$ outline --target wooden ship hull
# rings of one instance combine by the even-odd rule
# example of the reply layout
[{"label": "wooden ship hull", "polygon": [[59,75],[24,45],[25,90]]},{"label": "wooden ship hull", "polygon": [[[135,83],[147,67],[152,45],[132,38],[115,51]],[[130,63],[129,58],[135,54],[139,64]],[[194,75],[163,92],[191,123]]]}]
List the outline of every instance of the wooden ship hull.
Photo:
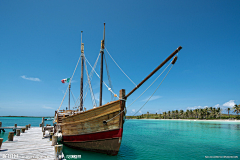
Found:
[{"label": "wooden ship hull", "polygon": [[[83,112],[74,114],[72,111],[71,115],[66,117],[62,117],[58,114],[58,121],[57,125],[61,128],[62,136],[62,140],[63,144],[73,148],[77,148],[82,150],[86,150],[103,153],[111,155],[117,155],[121,144],[123,132],[123,125],[125,117],[125,100],[116,100],[118,101],[111,102],[99,107]],[[123,89],[119,92],[124,91]]]}]

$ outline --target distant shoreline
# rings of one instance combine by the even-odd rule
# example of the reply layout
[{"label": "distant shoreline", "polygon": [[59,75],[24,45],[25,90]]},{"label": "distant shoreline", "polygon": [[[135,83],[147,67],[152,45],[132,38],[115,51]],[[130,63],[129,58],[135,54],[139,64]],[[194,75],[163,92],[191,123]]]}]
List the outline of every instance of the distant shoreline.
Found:
[{"label": "distant shoreline", "polygon": [[53,116],[0,116],[1,117],[19,117],[32,118],[40,118],[44,117],[49,118],[53,118]]},{"label": "distant shoreline", "polygon": [[216,119],[206,120],[202,119],[204,120],[198,119],[131,119],[134,120],[172,120],[187,121],[208,121],[223,122],[240,122],[240,120],[231,120],[225,119],[227,120],[221,119]]}]

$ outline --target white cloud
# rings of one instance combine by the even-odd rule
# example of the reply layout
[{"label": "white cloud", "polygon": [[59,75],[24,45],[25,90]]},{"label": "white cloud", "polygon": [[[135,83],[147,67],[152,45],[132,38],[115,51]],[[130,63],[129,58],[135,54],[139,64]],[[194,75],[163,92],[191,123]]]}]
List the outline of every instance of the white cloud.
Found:
[{"label": "white cloud", "polygon": [[[212,107],[218,108],[219,107],[224,110],[224,109],[233,107],[235,105],[235,101],[234,103],[235,100],[231,100],[227,102],[222,105],[218,104],[217,104]],[[195,106],[193,107],[187,107],[187,109],[192,109],[190,110],[205,108],[210,106]]]},{"label": "white cloud", "polygon": [[42,81],[38,78],[34,78],[30,77],[29,78],[24,75],[22,76],[21,77],[21,78],[32,81]]},{"label": "white cloud", "polygon": [[140,113],[142,113],[141,109],[139,112]]},{"label": "white cloud", "polygon": [[162,109],[160,109],[155,112],[157,113],[161,113],[162,111]]},{"label": "white cloud", "polygon": [[[149,101],[155,100],[161,98],[163,96],[152,96],[150,100]],[[143,101],[146,102],[150,97],[150,96],[145,99],[141,101]]]},{"label": "white cloud", "polygon": [[231,100],[223,104],[224,107],[229,107],[229,108],[234,106],[235,105],[235,101],[234,103],[235,100]]},{"label": "white cloud", "polygon": [[188,110],[192,109],[191,110],[199,109],[203,108],[202,109],[207,107],[209,106],[195,106],[193,107],[187,107]]},{"label": "white cloud", "polygon": [[134,110],[133,108],[131,113],[136,111],[135,110],[135,108]]},{"label": "white cloud", "polygon": [[48,107],[44,105],[42,108],[47,109],[53,109],[55,108],[49,107]]}]

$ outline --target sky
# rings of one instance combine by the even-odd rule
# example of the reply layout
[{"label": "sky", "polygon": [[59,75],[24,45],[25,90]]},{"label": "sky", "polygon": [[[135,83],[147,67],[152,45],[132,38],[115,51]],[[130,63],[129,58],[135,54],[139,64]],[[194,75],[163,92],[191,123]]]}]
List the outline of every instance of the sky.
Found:
[{"label": "sky", "polygon": [[[235,104],[240,104],[240,76],[239,72],[240,46],[240,0],[234,0],[229,1],[223,0],[185,0],[181,1],[175,0],[164,1],[160,0],[125,0],[117,1],[105,0],[99,1],[73,0],[69,1],[63,0],[37,0],[33,1],[29,0],[14,1],[0,0],[0,7],[0,116],[53,116],[60,105],[69,84],[61,84],[61,80],[72,76],[80,55],[81,31],[83,31],[83,42],[87,59],[93,66],[99,54],[101,41],[103,37],[103,23],[106,22],[106,49],[122,69],[132,80],[135,84],[139,83],[179,46],[184,47],[178,54],[178,59],[166,78],[150,100],[138,114],[151,113],[160,113],[171,110],[182,110],[210,107],[221,107],[224,111],[227,107],[231,107]],[[114,91],[118,96],[121,89],[125,89],[128,94],[135,86],[122,72],[115,64],[105,50],[105,55]],[[128,109],[127,115],[132,115],[143,106],[161,82],[168,70],[132,105]],[[166,66],[161,69],[127,99],[127,107],[153,82]],[[81,70],[79,64],[72,80],[71,89],[76,101],[80,93],[80,74]],[[97,105],[99,98],[99,78],[94,74],[91,82]],[[103,86],[103,104],[112,101],[107,87]],[[88,110],[93,107],[89,90],[84,105]],[[68,105],[68,92],[61,108],[65,109]],[[104,73],[104,81],[108,85],[108,76],[105,68]],[[100,59],[95,71],[100,74]],[[71,95],[71,108],[75,107],[74,100]],[[88,71],[91,72],[91,66],[87,65]],[[85,73],[84,83],[88,80]]]}]

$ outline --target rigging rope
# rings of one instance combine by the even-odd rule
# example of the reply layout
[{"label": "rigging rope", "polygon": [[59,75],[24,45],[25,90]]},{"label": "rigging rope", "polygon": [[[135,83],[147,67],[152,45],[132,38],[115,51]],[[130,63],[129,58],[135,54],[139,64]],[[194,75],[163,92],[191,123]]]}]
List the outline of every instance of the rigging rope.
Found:
[{"label": "rigging rope", "polygon": [[72,90],[70,90],[73,98],[75,104],[75,97],[72,92]]},{"label": "rigging rope", "polygon": [[[92,67],[95,69],[99,58],[100,56],[100,52],[99,54],[96,61],[95,62],[94,66]],[[90,73],[90,82],[92,79],[92,75],[93,77],[94,70],[92,69]],[[87,90],[86,95],[85,93],[84,101],[85,101],[88,91],[87,89],[86,89],[88,85],[86,84],[88,84],[86,81],[85,85],[86,83],[85,90]],[[85,57],[86,59],[86,56]],[[85,62],[86,64],[86,61]]]},{"label": "rigging rope", "polygon": [[120,67],[113,58],[108,51],[105,45],[105,49],[111,58],[114,62],[125,75],[135,86],[137,86],[127,75]]},{"label": "rigging rope", "polygon": [[[78,66],[79,62],[81,58],[81,56],[80,54],[78,61],[76,65],[73,73],[71,78],[70,79],[69,84],[71,84],[71,81],[73,77]],[[58,109],[57,108],[57,113],[61,107],[64,100],[66,96],[68,90],[68,86],[66,90],[66,91],[60,105]]]},{"label": "rigging rope", "polygon": [[[172,62],[172,60],[168,65],[162,72],[152,83],[142,94],[129,105],[126,109],[130,107],[132,104],[136,102],[136,100],[137,100],[151,87],[161,75],[162,75]],[[139,112],[140,111],[143,106],[147,103],[150,99],[160,86],[170,71],[172,69],[173,65],[172,66],[162,81],[154,92],[149,98],[145,104],[140,108],[140,110],[136,111]],[[106,121],[107,122],[111,121],[113,119],[121,114],[125,109],[118,114],[112,118]]]},{"label": "rigging rope", "polygon": [[[117,95],[117,94],[114,93],[111,88],[110,89],[104,81],[103,80],[104,85],[108,88],[108,90],[118,97],[119,98]],[[100,78],[100,77],[95,70],[91,65],[87,59],[85,56],[85,58],[86,60],[90,66],[94,71],[96,75]]]},{"label": "rigging rope", "polygon": [[[112,90],[114,89],[113,88],[110,76],[109,71],[107,64],[107,59],[106,61],[105,53],[104,56],[106,68],[108,79],[110,88],[112,88]],[[110,92],[111,96],[111,97],[112,102],[115,98],[112,92]],[[115,91],[113,91],[113,92],[114,92]]]},{"label": "rigging rope", "polygon": [[148,102],[158,89],[162,83],[165,79],[167,75],[168,75],[171,70],[173,66],[174,65],[172,65],[168,72],[165,76],[164,78],[156,89],[153,93],[148,99],[142,107],[132,116],[135,116],[146,104],[147,102],[148,104]]},{"label": "rigging rope", "polygon": [[[85,82],[85,85],[84,85],[84,91],[86,91],[85,98],[84,98],[84,101],[85,101],[87,95],[87,92],[88,90],[87,90],[87,87],[88,85],[87,85],[89,83]],[[97,63],[100,56],[100,52],[95,62],[94,67],[93,67],[95,70]],[[77,104],[81,97],[80,97],[80,94],[74,106],[74,108],[77,108]],[[90,81],[92,79],[93,73],[94,70],[92,69],[91,73],[90,73]],[[86,55],[85,58],[86,58]],[[87,90],[87,91],[86,91]]]},{"label": "rigging rope", "polygon": [[98,106],[96,105],[96,101],[94,95],[91,84],[91,81],[89,77],[86,63],[85,59],[84,57],[85,67],[88,80],[89,88],[91,95],[93,106],[94,107]]}]

